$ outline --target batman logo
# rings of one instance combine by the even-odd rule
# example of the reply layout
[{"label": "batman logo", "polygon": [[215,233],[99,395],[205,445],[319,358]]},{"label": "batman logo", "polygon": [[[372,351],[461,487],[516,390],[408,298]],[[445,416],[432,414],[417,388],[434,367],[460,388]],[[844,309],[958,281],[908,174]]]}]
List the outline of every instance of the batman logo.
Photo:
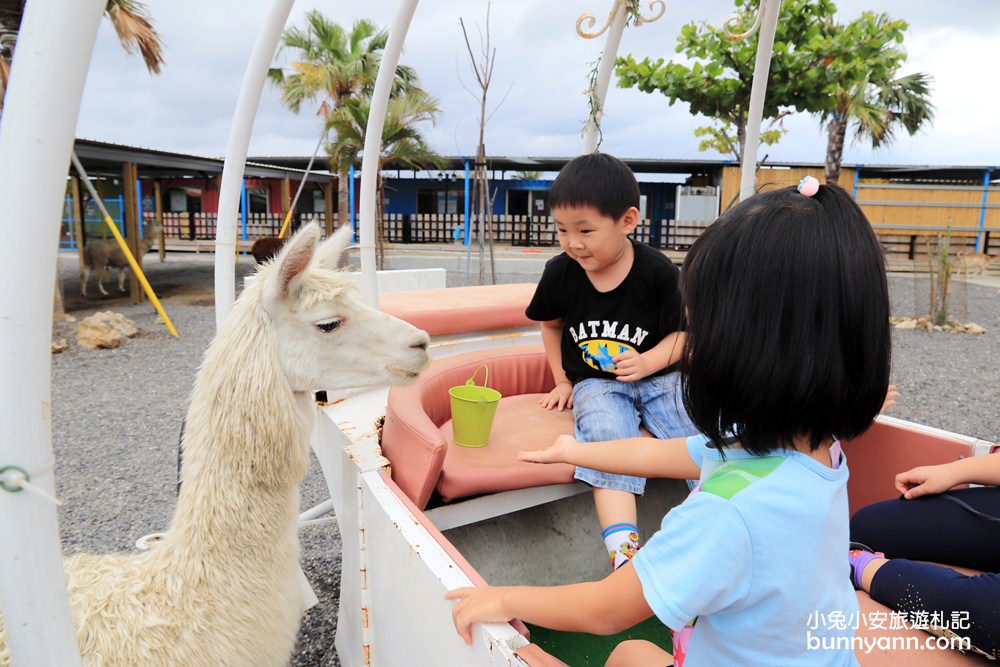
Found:
[{"label": "batman logo", "polygon": [[634,351],[634,348],[627,344],[618,341],[602,339],[590,339],[579,344],[584,362],[594,369],[606,372],[613,372],[616,367],[611,359],[626,351]]}]

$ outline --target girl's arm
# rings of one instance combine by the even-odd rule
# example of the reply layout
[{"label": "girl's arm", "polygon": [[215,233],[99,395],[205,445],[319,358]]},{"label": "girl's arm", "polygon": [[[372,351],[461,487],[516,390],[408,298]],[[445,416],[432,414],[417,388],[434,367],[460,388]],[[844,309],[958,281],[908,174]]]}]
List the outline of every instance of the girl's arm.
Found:
[{"label": "girl's arm", "polygon": [[899,474],[895,477],[895,487],[908,500],[931,494],[941,493],[957,485],[968,483],[991,485],[1000,485],[1000,454],[973,456],[945,464],[918,467]]},{"label": "girl's arm", "polygon": [[518,453],[518,460],[537,463],[550,463],[563,462],[612,473],[654,478],[659,477],[685,479],[698,479],[701,470],[687,451],[686,438],[662,440],[649,437],[641,437],[605,442],[580,442],[565,434],[558,437],[553,445],[545,449]]},{"label": "girl's arm", "polygon": [[452,590],[445,595],[445,599],[458,601],[453,608],[453,621],[457,631],[468,645],[472,642],[471,625],[482,622],[504,622],[517,618],[525,622],[557,630],[609,635],[629,628],[653,615],[643,595],[640,582],[631,564],[626,564],[604,579],[599,581],[549,587],[526,586],[463,588]]}]

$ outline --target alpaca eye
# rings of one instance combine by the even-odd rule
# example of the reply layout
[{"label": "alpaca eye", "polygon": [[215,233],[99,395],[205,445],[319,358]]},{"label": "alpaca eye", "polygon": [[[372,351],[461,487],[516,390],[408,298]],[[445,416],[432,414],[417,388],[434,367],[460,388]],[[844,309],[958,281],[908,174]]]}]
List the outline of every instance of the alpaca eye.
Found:
[{"label": "alpaca eye", "polygon": [[341,326],[342,322],[341,318],[334,318],[334,319],[318,322],[315,326],[323,332],[326,333],[332,332]]}]

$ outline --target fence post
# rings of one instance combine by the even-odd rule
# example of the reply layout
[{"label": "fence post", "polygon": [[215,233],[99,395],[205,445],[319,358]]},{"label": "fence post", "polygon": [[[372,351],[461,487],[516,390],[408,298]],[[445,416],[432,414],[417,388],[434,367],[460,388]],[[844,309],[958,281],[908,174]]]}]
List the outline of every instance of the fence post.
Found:
[{"label": "fence post", "polygon": [[979,231],[977,235],[975,253],[985,253],[986,249],[984,245],[984,235],[985,219],[988,200],[990,182],[992,167],[988,167],[984,173],[982,203],[980,211]]}]

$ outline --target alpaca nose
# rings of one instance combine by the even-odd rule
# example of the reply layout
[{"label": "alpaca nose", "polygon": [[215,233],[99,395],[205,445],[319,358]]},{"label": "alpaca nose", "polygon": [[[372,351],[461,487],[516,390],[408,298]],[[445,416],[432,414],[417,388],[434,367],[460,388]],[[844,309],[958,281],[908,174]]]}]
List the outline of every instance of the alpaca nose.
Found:
[{"label": "alpaca nose", "polygon": [[417,339],[409,346],[412,348],[421,350],[426,351],[429,344],[429,336],[424,331],[420,331]]}]

